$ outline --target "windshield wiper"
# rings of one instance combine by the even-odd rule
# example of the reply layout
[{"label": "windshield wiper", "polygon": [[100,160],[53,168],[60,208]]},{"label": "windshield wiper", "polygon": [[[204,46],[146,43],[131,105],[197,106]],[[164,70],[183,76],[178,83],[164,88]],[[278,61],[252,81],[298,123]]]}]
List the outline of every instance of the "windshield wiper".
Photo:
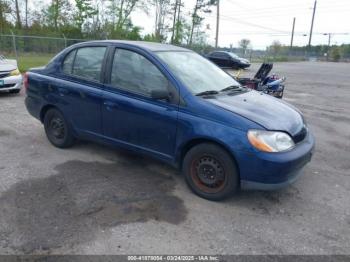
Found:
[{"label": "windshield wiper", "polygon": [[206,90],[208,91],[204,91],[196,94],[196,96],[211,95],[219,94],[219,92],[215,90]]},{"label": "windshield wiper", "polygon": [[222,92],[234,90],[241,91],[242,89],[242,87],[240,86],[233,85],[229,86],[219,91],[221,91]]}]

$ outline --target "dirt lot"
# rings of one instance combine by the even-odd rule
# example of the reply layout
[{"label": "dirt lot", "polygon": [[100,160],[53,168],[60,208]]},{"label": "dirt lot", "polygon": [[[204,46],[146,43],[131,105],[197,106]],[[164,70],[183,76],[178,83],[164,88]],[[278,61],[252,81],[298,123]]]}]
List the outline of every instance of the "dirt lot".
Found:
[{"label": "dirt lot", "polygon": [[[289,188],[276,192],[242,192],[227,201],[217,203],[207,201],[197,197],[190,192],[178,171],[153,160],[91,143],[83,142],[68,150],[60,150],[50,145],[39,122],[28,115],[23,103],[24,95],[0,94],[0,254],[53,254],[157,254],[161,253],[184,254],[296,254],[350,254],[350,64],[318,63],[275,63],[275,72],[287,76],[287,87],[284,99],[302,110],[317,139],[317,148],[313,161],[305,168],[305,175]],[[251,74],[257,69],[255,65],[247,74]]]}]

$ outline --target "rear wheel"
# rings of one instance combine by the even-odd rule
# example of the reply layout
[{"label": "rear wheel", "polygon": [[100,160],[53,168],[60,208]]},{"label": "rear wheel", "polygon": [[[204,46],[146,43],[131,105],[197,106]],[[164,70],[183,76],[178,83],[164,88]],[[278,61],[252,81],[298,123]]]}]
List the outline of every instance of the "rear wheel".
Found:
[{"label": "rear wheel", "polygon": [[58,110],[53,108],[54,109],[49,109],[46,113],[44,117],[44,125],[46,134],[49,141],[55,146],[61,148],[66,148],[70,147],[74,144],[74,140],[75,140],[70,127],[69,126],[62,113]]},{"label": "rear wheel", "polygon": [[187,183],[194,193],[209,200],[220,200],[228,197],[238,190],[239,178],[236,166],[231,156],[221,147],[210,143],[203,143],[192,148],[186,155],[183,162],[183,170],[185,177]]}]

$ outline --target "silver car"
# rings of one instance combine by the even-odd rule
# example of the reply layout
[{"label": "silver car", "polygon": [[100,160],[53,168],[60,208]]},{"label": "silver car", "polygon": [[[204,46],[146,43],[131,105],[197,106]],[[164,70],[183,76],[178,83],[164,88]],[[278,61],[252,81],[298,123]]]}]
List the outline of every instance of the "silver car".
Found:
[{"label": "silver car", "polygon": [[4,56],[0,55],[0,92],[5,91],[12,93],[19,93],[21,89],[22,85],[22,76],[18,68],[16,60],[8,59],[7,60]]}]

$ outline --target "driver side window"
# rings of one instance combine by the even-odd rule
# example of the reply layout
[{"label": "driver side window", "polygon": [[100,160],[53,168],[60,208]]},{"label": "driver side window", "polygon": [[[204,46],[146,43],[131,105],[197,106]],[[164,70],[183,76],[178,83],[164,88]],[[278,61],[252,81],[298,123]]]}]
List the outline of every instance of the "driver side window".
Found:
[{"label": "driver side window", "polygon": [[143,56],[135,52],[123,49],[116,49],[113,60],[112,68],[111,73],[111,85],[117,88],[120,88],[129,91],[133,93],[137,93],[145,96],[150,97],[152,90],[168,90],[169,83],[166,77],[159,70],[156,66]]}]

